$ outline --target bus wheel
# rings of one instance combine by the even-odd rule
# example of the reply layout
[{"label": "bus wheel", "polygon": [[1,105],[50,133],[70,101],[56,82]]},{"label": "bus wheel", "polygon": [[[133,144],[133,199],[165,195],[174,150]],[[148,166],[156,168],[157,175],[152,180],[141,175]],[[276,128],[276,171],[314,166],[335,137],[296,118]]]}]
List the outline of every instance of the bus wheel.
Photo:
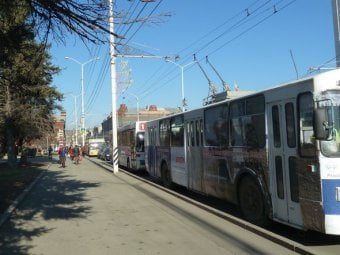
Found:
[{"label": "bus wheel", "polygon": [[162,181],[164,186],[168,188],[171,188],[172,181],[171,180],[171,175],[166,163],[163,163],[161,167],[161,175]]},{"label": "bus wheel", "polygon": [[245,176],[242,180],[238,190],[239,198],[239,206],[242,214],[245,219],[250,222],[257,225],[263,226],[268,223],[268,219],[265,212],[265,204],[261,190],[255,179],[249,176]]}]

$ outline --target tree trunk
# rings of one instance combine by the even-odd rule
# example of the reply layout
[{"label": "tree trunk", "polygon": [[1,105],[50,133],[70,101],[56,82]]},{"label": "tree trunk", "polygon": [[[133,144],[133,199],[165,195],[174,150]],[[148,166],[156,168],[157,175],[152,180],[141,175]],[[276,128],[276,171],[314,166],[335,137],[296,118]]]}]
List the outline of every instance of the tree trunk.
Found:
[{"label": "tree trunk", "polygon": [[10,120],[6,120],[6,124],[5,126],[6,132],[5,130],[6,145],[6,149],[8,157],[8,162],[9,167],[13,169],[17,167],[17,157],[15,141],[14,136],[12,131],[13,129],[12,121]]}]

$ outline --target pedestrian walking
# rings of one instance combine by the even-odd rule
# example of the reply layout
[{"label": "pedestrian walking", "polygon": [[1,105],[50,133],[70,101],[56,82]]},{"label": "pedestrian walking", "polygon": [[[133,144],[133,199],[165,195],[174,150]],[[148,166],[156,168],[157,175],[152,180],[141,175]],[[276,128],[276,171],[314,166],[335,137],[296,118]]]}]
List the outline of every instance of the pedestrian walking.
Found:
[{"label": "pedestrian walking", "polygon": [[67,148],[61,146],[59,149],[58,153],[59,155],[59,159],[60,161],[61,167],[65,168],[66,156],[67,152]]},{"label": "pedestrian walking", "polygon": [[50,145],[48,149],[48,159],[51,160],[52,160],[52,155],[53,149],[51,145]]},{"label": "pedestrian walking", "polygon": [[79,149],[78,145],[75,145],[73,152],[75,164],[78,164],[79,162],[80,153],[80,149]]},{"label": "pedestrian walking", "polygon": [[74,147],[71,146],[68,151],[68,153],[70,157],[70,158],[73,162],[75,156],[74,153]]}]

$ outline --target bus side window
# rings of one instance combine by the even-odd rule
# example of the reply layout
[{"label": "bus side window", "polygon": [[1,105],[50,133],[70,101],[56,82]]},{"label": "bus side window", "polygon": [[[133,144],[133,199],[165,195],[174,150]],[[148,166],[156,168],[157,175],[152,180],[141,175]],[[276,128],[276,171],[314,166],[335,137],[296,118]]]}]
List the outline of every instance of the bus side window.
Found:
[{"label": "bus side window", "polygon": [[214,146],[222,148],[228,148],[229,139],[228,116],[228,107],[227,103],[222,105],[216,106],[206,109],[204,113],[204,127],[203,125],[203,121],[201,121],[201,128],[200,132],[201,140],[201,145],[203,145],[203,131],[205,140],[204,142],[205,146]]},{"label": "bus side window", "polygon": [[243,145],[242,130],[242,118],[233,118],[235,119],[231,119],[230,135],[231,145],[234,146],[241,146]]},{"label": "bus side window", "polygon": [[187,146],[190,146],[191,142],[191,136],[190,127],[190,123],[187,123],[186,130],[186,134]]},{"label": "bus side window", "polygon": [[249,149],[256,149],[261,148],[265,146],[265,125],[264,108],[265,110],[264,95],[258,95],[251,97],[235,101],[230,104],[230,138],[231,146],[245,147]]},{"label": "bus side window", "polygon": [[295,124],[295,120],[294,107],[293,103],[287,103],[286,105],[285,103],[285,108],[286,124],[287,142],[288,146],[291,148],[295,148],[296,146],[296,141]]},{"label": "bus side window", "polygon": [[274,105],[272,108],[272,121],[274,141],[274,147],[278,148],[281,147],[281,138],[280,129],[281,125],[280,124],[279,113],[279,109],[277,105]]},{"label": "bus side window", "polygon": [[310,93],[305,93],[298,96],[298,109],[299,127],[300,131],[299,135],[300,145],[299,143],[300,152],[301,156],[309,157],[315,155],[316,149],[313,128],[313,109],[314,104],[313,95]]},{"label": "bus side window", "polygon": [[160,145],[163,146],[170,146],[170,137],[171,133],[170,128],[170,121],[167,119],[166,119],[159,122],[159,131]]},{"label": "bus side window", "polygon": [[190,146],[195,146],[195,136],[194,132],[195,132],[194,122],[192,120],[190,123],[190,133],[191,137],[190,138],[191,142]]},{"label": "bus side window", "polygon": [[203,120],[201,118],[200,123],[200,136],[201,146],[203,146],[203,132],[204,128],[203,124]]},{"label": "bus side window", "polygon": [[199,120],[196,120],[196,126],[195,124],[196,130],[196,146],[200,146],[201,145],[200,140],[200,124]]},{"label": "bus side window", "polygon": [[256,132],[255,128],[254,128],[253,124],[249,123],[245,125],[245,142],[247,147],[252,148],[258,148],[259,146],[258,138]]}]

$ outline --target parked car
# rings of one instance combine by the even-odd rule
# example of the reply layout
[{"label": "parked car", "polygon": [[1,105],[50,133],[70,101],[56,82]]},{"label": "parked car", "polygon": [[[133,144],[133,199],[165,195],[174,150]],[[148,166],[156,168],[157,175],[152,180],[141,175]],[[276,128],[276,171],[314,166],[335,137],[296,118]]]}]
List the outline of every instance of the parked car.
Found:
[{"label": "parked car", "polygon": [[102,155],[104,151],[108,146],[107,144],[102,144],[100,148],[99,149],[97,156],[98,159],[102,159]]},{"label": "parked car", "polygon": [[102,156],[101,154],[101,159],[107,161],[111,161],[112,157],[112,151],[111,147],[107,146],[109,147],[106,147],[103,151]]}]

